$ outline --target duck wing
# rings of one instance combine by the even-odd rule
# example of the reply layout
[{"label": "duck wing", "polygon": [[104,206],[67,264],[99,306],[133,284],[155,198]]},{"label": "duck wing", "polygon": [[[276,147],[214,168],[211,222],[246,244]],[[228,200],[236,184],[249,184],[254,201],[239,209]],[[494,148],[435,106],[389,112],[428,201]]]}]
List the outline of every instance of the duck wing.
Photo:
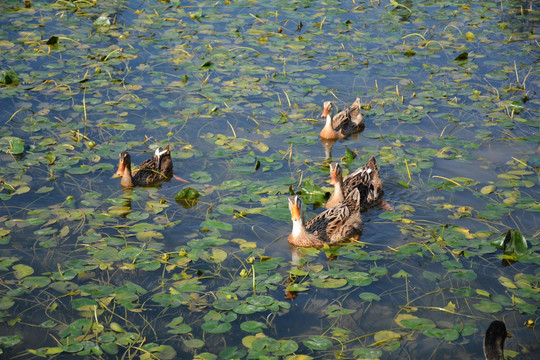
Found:
[{"label": "duck wing", "polygon": [[334,115],[332,119],[332,128],[336,131],[340,132],[340,130],[343,126],[343,124],[348,122],[351,120],[350,113],[350,109],[347,105],[342,111]]},{"label": "duck wing", "polygon": [[305,227],[308,232],[313,234],[323,241],[329,242],[331,237],[336,231],[346,220],[350,215],[350,210],[342,203],[339,204],[321,213],[306,223]]},{"label": "duck wing", "polygon": [[381,198],[384,193],[382,189],[383,183],[379,173],[375,158],[371,157],[366,164],[347,176],[343,181],[343,191],[346,197],[355,187],[359,190],[361,198],[361,209],[364,210],[376,204],[377,201]]},{"label": "duck wing", "polygon": [[173,164],[171,154],[170,147],[168,144],[164,150],[164,151],[160,152],[159,161],[159,171],[167,178],[171,178],[173,174]]},{"label": "duck wing", "polygon": [[350,111],[351,121],[356,124],[359,125],[361,122],[364,123],[363,114],[362,116],[361,109],[360,98],[357,97],[355,101],[353,103],[350,108]]},{"label": "duck wing", "polygon": [[356,187],[346,198],[342,203],[348,211],[348,215],[334,230],[332,234],[329,234],[331,244],[350,238],[357,238],[362,234],[363,226],[362,218],[360,213],[361,203],[361,196],[359,191]]},{"label": "duck wing", "polygon": [[161,181],[166,180],[172,177],[172,171],[173,171],[171,154],[169,144],[163,151],[158,148],[151,158],[148,159],[136,167],[136,171],[133,177],[135,183],[141,185],[152,185]]}]

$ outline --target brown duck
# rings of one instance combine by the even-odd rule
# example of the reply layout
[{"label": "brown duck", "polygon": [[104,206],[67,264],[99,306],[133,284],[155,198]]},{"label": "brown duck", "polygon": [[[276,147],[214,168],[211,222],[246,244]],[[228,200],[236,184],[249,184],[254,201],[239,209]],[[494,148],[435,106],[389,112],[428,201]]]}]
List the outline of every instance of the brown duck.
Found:
[{"label": "brown duck", "polygon": [[289,206],[293,223],[293,228],[291,233],[288,237],[288,242],[293,245],[299,247],[319,247],[325,244],[334,244],[349,238],[356,238],[361,235],[363,228],[362,219],[360,213],[355,209],[359,209],[361,199],[358,189],[354,189],[347,197],[344,201],[339,203],[335,206],[321,213],[309,221],[304,226],[301,197],[295,195],[289,198]]},{"label": "brown duck", "polygon": [[326,204],[326,209],[333,207],[347,197],[352,190],[357,188],[359,190],[361,199],[360,207],[360,211],[364,211],[370,207],[375,205],[384,193],[382,189],[383,183],[379,173],[375,158],[371,157],[365,165],[343,179],[341,166],[335,162],[330,164],[330,168],[331,184],[334,185],[334,191]]},{"label": "brown duck", "polygon": [[323,109],[321,116],[326,118],[326,123],[320,133],[320,137],[327,139],[340,139],[359,132],[363,131],[365,126],[365,121],[361,112],[360,111],[360,99],[357,98],[350,108],[348,106],[342,111],[334,115],[336,108],[334,103],[330,101],[324,102]]},{"label": "brown duck", "polygon": [[116,174],[122,176],[121,185],[125,187],[144,186],[150,186],[162,181],[170,179],[173,175],[173,166],[169,144],[162,152],[158,147],[152,157],[148,159],[135,168],[135,174],[132,174],[131,167],[131,160],[128,152],[122,152],[119,156],[119,166]]}]

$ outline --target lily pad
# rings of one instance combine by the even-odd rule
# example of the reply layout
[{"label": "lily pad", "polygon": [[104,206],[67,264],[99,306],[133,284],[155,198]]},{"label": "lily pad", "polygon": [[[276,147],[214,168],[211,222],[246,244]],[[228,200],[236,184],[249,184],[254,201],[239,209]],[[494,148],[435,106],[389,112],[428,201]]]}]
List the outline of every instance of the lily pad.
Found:
[{"label": "lily pad", "polygon": [[333,345],[331,341],[329,339],[321,337],[310,337],[310,338],[303,341],[303,344],[307,347],[313,350],[326,350],[332,347]]}]

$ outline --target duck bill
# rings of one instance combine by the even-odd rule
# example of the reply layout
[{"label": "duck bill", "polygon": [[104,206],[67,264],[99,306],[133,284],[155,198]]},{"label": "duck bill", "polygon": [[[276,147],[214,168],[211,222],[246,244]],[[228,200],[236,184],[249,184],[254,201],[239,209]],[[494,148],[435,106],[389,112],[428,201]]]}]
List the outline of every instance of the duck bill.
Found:
[{"label": "duck bill", "polygon": [[337,173],[335,171],[331,171],[330,174],[330,184],[333,185],[337,184],[339,181]]},{"label": "duck bill", "polygon": [[339,165],[336,163],[331,163],[330,166],[330,184],[334,185],[338,183],[340,179],[339,180],[338,169]]},{"label": "duck bill", "polygon": [[327,117],[327,116],[329,112],[329,108],[325,106],[323,109],[323,111],[321,115],[322,118]]},{"label": "duck bill", "polygon": [[289,205],[291,213],[291,220],[294,221],[300,220],[301,215],[300,214],[300,209],[298,205],[298,203],[295,198],[294,200],[289,199]]}]

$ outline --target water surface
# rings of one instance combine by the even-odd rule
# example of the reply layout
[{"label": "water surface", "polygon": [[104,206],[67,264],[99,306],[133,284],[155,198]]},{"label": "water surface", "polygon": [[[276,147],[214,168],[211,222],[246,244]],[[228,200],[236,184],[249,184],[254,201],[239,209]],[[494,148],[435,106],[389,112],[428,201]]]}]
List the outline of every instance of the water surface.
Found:
[{"label": "water surface", "polygon": [[[1,190],[0,231],[1,306],[0,349],[10,357],[59,356],[147,357],[150,352],[160,358],[226,358],[306,356],[361,358],[481,358],[483,333],[493,319],[504,319],[513,337],[505,342],[510,354],[522,359],[535,358],[539,333],[532,324],[538,317],[539,158],[537,9],[527,2],[413,3],[338,1],[315,2],[251,1],[199,2],[160,1],[36,2],[2,4],[0,39],[2,79],[0,145]],[[328,249],[302,251],[295,264],[286,240],[291,227],[286,199],[292,191],[304,195],[307,219],[315,215],[328,190],[328,163],[339,160],[347,171],[353,171],[375,155],[384,180],[384,203],[363,213],[364,233],[359,242]],[[129,150],[136,165],[167,144],[172,144],[175,174],[190,181],[189,185],[174,179],[156,188],[123,189],[113,176],[120,151]],[[319,137],[323,100],[334,100],[341,109],[358,97],[364,105],[366,131],[325,149]],[[503,251],[494,245],[513,229],[526,238],[529,249],[510,265],[502,262]],[[174,196],[188,186],[202,194],[193,207],[183,207]]]}]

